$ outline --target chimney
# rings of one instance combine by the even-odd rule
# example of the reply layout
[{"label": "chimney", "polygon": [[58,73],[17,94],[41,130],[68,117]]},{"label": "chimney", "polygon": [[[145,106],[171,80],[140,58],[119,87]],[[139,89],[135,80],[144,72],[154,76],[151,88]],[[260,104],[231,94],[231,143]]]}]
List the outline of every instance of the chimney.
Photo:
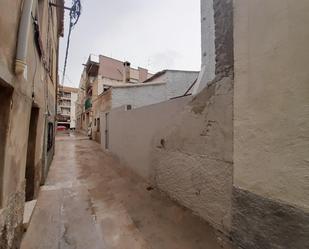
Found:
[{"label": "chimney", "polygon": [[126,61],[122,64],[124,65],[123,82],[126,83],[130,82],[130,62]]},{"label": "chimney", "polygon": [[140,67],[138,68],[139,74],[139,82],[143,82],[147,80],[148,76],[148,70]]}]

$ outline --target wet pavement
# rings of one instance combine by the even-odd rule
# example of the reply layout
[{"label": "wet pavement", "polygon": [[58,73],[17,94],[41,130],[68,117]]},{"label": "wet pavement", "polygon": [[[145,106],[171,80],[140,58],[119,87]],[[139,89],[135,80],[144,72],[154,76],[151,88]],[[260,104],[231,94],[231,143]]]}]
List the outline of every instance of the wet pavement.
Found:
[{"label": "wet pavement", "polygon": [[56,154],[50,170],[46,184],[41,189],[36,207],[29,227],[22,242],[21,249],[139,249],[143,248],[156,249],[221,249],[223,242],[209,225],[155,189],[151,189],[146,182],[123,167],[115,158],[103,152],[98,144],[80,135],[62,135],[56,137]]}]

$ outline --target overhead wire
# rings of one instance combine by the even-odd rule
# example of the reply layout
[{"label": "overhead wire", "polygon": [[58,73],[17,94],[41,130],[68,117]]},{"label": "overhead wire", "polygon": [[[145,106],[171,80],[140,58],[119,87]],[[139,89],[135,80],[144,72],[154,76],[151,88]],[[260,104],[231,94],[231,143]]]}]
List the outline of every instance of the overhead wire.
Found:
[{"label": "overhead wire", "polygon": [[80,0],[72,0],[72,6],[70,10],[70,23],[68,35],[67,42],[65,57],[63,73],[62,82],[62,86],[64,85],[65,73],[66,73],[67,63],[69,52],[70,43],[71,35],[72,30],[77,23],[80,17],[81,13],[81,4]]}]

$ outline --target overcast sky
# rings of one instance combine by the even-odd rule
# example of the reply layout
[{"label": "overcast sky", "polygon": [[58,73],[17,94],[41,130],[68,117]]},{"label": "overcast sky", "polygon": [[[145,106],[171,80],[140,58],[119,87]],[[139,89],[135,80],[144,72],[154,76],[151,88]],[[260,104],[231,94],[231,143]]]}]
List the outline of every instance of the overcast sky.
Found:
[{"label": "overcast sky", "polygon": [[[83,68],[82,64],[86,62],[89,54],[101,54],[121,60],[129,60],[134,68],[139,66],[147,68],[153,73],[165,69],[175,69],[200,70],[200,49],[200,0],[157,0],[153,1],[147,0],[81,0],[83,7],[82,14],[79,22],[72,32],[70,50],[66,75],[65,85],[78,87],[81,73]],[[59,74],[61,78],[63,67],[68,25],[68,12],[66,12],[65,37],[61,40],[60,51],[60,70]],[[66,5],[71,6],[71,0],[66,0]]]}]

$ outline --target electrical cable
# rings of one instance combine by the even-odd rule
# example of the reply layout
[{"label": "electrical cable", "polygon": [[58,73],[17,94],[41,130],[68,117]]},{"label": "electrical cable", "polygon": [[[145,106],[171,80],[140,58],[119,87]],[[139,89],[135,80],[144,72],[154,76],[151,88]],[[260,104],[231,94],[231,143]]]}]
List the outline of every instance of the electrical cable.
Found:
[{"label": "electrical cable", "polygon": [[80,0],[72,0],[72,6],[70,10],[70,23],[68,36],[67,41],[66,53],[65,58],[63,73],[62,82],[62,87],[64,84],[64,82],[66,70],[68,57],[69,50],[70,44],[71,34],[72,30],[77,23],[80,17],[81,13],[81,4]]}]

